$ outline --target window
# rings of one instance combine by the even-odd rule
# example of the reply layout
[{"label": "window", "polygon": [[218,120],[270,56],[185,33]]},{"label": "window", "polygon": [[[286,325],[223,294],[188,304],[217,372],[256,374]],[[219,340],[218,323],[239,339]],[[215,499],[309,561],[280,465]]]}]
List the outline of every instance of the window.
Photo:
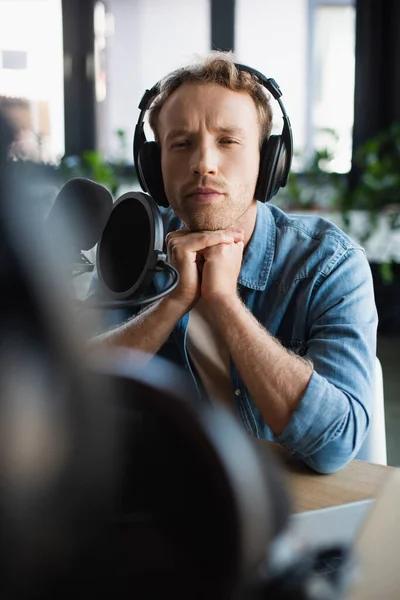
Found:
[{"label": "window", "polygon": [[[352,150],[352,131],[354,116],[355,39],[355,7],[341,3],[331,4],[320,2],[315,4],[312,18],[314,19],[311,73],[312,82],[311,101],[311,130],[310,135],[312,146],[316,148],[327,148],[331,150],[334,156],[327,166],[331,171],[346,172],[350,170]],[[329,130],[334,131],[335,137],[330,134]]]},{"label": "window", "polygon": [[[353,0],[283,0],[279,4],[273,0],[236,0],[236,18],[235,29],[236,51],[239,61],[247,63],[263,72],[266,76],[275,78],[282,89],[284,103],[292,123],[295,149],[298,155],[294,163],[294,168],[300,170],[315,149],[327,148],[335,153],[334,160],[322,167],[343,172],[350,170],[352,138],[354,92],[355,36],[355,9]],[[274,108],[275,115],[274,132],[281,131],[282,123],[279,108]],[[328,130],[334,130],[335,136],[330,135]]]},{"label": "window", "polygon": [[[205,54],[210,49],[210,0],[175,0],[171,2],[160,0],[109,0],[106,4],[108,13],[112,15],[114,33],[106,38],[107,91],[103,113],[104,147],[99,149],[110,159],[121,158],[121,151],[125,160],[132,164],[132,143],[134,128],[138,115],[138,104],[145,90],[153,85],[168,72],[191,60],[194,54]],[[128,142],[124,148],[119,147],[120,141],[116,134],[117,130],[124,130]]]},{"label": "window", "polygon": [[16,155],[34,160],[56,162],[64,152],[63,68],[61,5],[61,0],[0,0],[0,104],[5,112],[17,127],[19,134],[14,150]]}]

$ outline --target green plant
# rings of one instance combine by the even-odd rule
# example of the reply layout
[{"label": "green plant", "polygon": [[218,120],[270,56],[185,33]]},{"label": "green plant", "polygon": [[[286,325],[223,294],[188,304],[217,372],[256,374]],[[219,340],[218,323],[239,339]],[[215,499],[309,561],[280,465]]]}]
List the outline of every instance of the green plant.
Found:
[{"label": "green plant", "polygon": [[337,141],[337,134],[330,128],[323,131],[328,141],[330,137],[329,147],[314,150],[313,155],[306,161],[301,153],[295,153],[295,158],[303,159],[303,168],[298,172],[292,170],[287,185],[279,192],[276,203],[284,209],[293,211],[297,210],[328,209],[336,208],[340,203],[340,199],[344,192],[346,183],[342,174],[330,171],[329,166],[335,155],[334,148]]},{"label": "green plant", "polygon": [[105,162],[102,156],[99,152],[92,150],[87,150],[80,155],[64,156],[60,161],[59,169],[62,179],[67,180],[74,177],[86,177],[91,179],[106,186],[113,195],[116,195],[119,185],[117,175],[112,164]]},{"label": "green plant", "polygon": [[127,166],[125,158],[127,141],[125,131],[119,128],[115,133],[118,139],[118,148],[116,160],[110,161],[106,161],[100,152],[93,150],[87,150],[78,155],[65,155],[61,160],[59,166],[59,171],[62,179],[67,180],[76,177],[87,177],[107,187],[114,197],[118,194],[118,190],[122,183],[128,179],[135,181],[136,177],[134,169]]},{"label": "green plant", "polygon": [[372,212],[378,211],[384,207],[399,204],[400,200],[400,123],[395,123],[391,127],[369,140],[358,149],[355,154],[355,163],[361,172],[359,182],[353,191],[351,200],[354,207],[366,209]]},{"label": "green plant", "polygon": [[[354,187],[343,194],[340,206],[346,226],[351,227],[351,210],[358,209],[368,211],[368,221],[361,238],[362,243],[367,241],[376,230],[379,222],[380,214],[384,214],[391,230],[400,229],[400,123],[396,123],[366,142],[355,152],[354,163],[359,173],[358,183]],[[380,272],[383,281],[389,282],[393,281],[393,272],[391,268],[391,261],[382,263]]]}]

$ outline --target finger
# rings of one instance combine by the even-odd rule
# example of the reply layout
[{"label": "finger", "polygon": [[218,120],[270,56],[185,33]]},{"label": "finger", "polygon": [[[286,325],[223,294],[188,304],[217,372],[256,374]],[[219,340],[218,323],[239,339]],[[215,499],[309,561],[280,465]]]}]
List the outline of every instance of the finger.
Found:
[{"label": "finger", "polygon": [[173,232],[168,238],[167,245],[170,252],[178,250],[193,252],[197,252],[216,245],[223,244],[230,244],[235,242],[239,242],[243,240],[243,232],[231,230],[218,230],[220,231],[208,232],[198,232],[185,235],[180,235],[176,236]]},{"label": "finger", "polygon": [[172,231],[166,234],[165,239],[166,243],[168,243],[168,240],[174,237],[181,237],[190,233],[189,231],[184,229],[179,229],[181,230]]},{"label": "finger", "polygon": [[230,256],[243,255],[244,245],[243,241],[233,242],[230,246],[227,244],[223,245],[221,244],[214,246],[206,248],[198,253],[198,257],[200,255],[206,260],[218,254],[226,255],[228,251]]},{"label": "finger", "polygon": [[229,228],[224,230],[192,232],[186,229],[181,229],[169,232],[165,237],[165,239],[167,242],[171,239],[176,237],[191,236],[195,237],[204,236],[213,236],[216,234],[226,234],[233,237],[238,240],[243,239],[244,235],[244,230],[239,228]]},{"label": "finger", "polygon": [[204,264],[204,258],[202,254],[198,253],[196,256],[196,263],[200,273],[202,272]]}]

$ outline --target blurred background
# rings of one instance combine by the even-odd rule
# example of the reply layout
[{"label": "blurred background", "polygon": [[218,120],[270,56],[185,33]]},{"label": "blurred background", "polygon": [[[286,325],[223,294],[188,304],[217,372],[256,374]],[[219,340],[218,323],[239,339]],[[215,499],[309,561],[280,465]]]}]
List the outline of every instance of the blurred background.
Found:
[{"label": "blurred background", "polygon": [[[400,73],[400,3],[396,0],[251,0],[81,0],[0,0],[0,106],[18,132],[11,153],[15,167],[33,183],[45,181],[37,195],[37,215],[46,215],[61,185],[73,176],[87,176],[107,186],[115,198],[128,190],[139,189],[132,160],[132,141],[141,95],[166,73],[211,49],[234,50],[238,61],[249,64],[278,81],[293,128],[295,156],[290,182],[272,201],[289,212],[319,212],[339,225],[366,248],[374,279],[379,318],[378,353],[383,368],[389,465],[400,465],[400,370],[397,365],[400,342]],[[275,131],[281,130],[280,114],[276,111]]]}]

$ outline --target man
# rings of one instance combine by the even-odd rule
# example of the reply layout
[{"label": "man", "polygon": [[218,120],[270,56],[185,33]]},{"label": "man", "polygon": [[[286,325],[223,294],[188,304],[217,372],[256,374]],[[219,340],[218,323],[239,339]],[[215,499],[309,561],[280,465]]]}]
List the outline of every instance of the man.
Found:
[{"label": "man", "polygon": [[318,217],[287,216],[277,207],[259,202],[254,196],[260,168],[260,148],[264,138],[270,135],[272,116],[269,101],[256,77],[235,68],[231,54],[211,53],[201,64],[176,71],[164,80],[150,112],[150,120],[161,155],[161,169],[165,193],[171,207],[164,216],[168,257],[180,274],[180,283],[172,293],[113,330],[98,337],[96,343],[135,348],[151,354],[160,353],[183,364],[193,376],[199,390],[226,403],[235,411],[250,434],[282,443],[316,471],[329,472],[339,469],[355,456],[367,432],[371,410],[377,321],[370,270],[363,250],[334,225]]}]

